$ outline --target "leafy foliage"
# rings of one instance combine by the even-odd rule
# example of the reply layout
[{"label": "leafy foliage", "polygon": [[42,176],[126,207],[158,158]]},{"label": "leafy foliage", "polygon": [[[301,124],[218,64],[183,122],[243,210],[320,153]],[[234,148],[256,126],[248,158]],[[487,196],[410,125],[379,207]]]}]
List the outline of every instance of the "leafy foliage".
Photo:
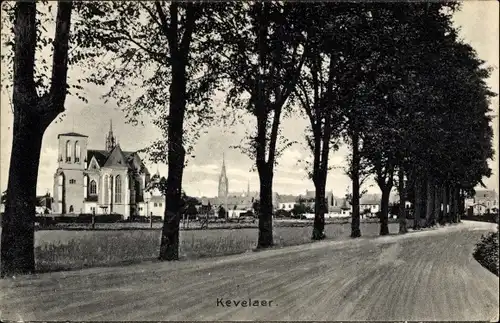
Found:
[{"label": "leafy foliage", "polygon": [[496,232],[492,232],[486,235],[482,235],[481,240],[476,246],[473,254],[474,258],[486,268],[490,271],[498,276],[499,274],[499,244],[498,231]]},{"label": "leafy foliage", "polygon": [[[87,81],[95,84],[108,86],[108,90],[103,97],[107,100],[114,100],[125,113],[127,120],[133,124],[143,123],[146,118],[159,130],[161,136],[144,149],[153,163],[162,162],[167,163],[169,114],[171,110],[169,104],[171,92],[173,68],[177,66],[175,54],[182,49],[185,55],[187,83],[185,93],[186,108],[185,113],[186,123],[183,128],[185,133],[183,138],[187,154],[192,154],[193,145],[199,137],[201,129],[212,123],[214,116],[212,96],[221,83],[220,74],[220,63],[214,58],[212,44],[216,33],[212,19],[213,13],[223,8],[223,4],[178,4],[178,31],[177,38],[184,41],[179,48],[174,46],[165,30],[158,5],[166,7],[158,2],[82,2],[78,8],[80,16],[83,22],[80,26],[79,40],[87,45],[87,49],[94,51],[100,59],[97,66],[93,66]],[[174,10],[168,4],[166,10]],[[192,25],[188,23],[188,18],[193,20]],[[192,29],[186,34],[186,28]]]},{"label": "leafy foliage", "polygon": [[[53,2],[44,0],[37,3],[36,30],[36,51],[35,56],[34,77],[37,95],[41,97],[48,94],[50,87],[50,82],[52,63],[49,58],[54,44],[54,28],[56,21],[56,17],[57,9]],[[68,64],[69,70],[67,84],[67,94],[77,98],[84,103],[88,102],[84,94],[85,77],[78,71],[87,66],[93,66],[95,54],[91,52],[82,50],[82,43],[78,35],[80,22],[78,18],[72,17],[72,21],[68,55]],[[13,65],[14,45],[14,35],[15,1],[4,1],[1,6],[2,13],[1,17],[2,29],[1,35],[2,49],[1,58],[3,67],[1,73],[1,89],[2,93],[10,98],[12,96],[11,91],[13,84],[13,69],[9,67]],[[59,122],[64,117],[64,113],[59,115]]]},{"label": "leafy foliage", "polygon": [[[221,28],[220,41],[225,50],[218,53],[225,67],[225,76],[231,83],[231,87],[227,90],[226,104],[234,109],[243,109],[257,118],[257,130],[247,136],[248,141],[239,146],[244,153],[257,160],[257,169],[260,162],[268,167],[272,167],[281,153],[294,143],[280,135],[279,124],[282,111],[293,89],[303,63],[306,46],[303,25],[299,19],[299,8],[305,9],[297,4],[273,3],[245,3],[235,4],[231,13],[223,12],[227,17],[219,17]],[[282,146],[277,150],[277,143],[282,140]]]}]

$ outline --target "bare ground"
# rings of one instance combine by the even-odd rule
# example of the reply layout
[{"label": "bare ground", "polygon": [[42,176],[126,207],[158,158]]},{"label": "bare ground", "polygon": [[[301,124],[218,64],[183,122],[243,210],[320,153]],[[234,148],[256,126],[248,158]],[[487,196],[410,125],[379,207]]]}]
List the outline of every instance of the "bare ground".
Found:
[{"label": "bare ground", "polygon": [[[466,222],[460,225],[404,235],[343,241],[331,241],[235,256],[186,262],[168,263],[152,262],[118,268],[96,268],[71,272],[61,272],[0,280],[0,320],[265,320],[499,320],[499,279],[473,259],[472,251],[482,233],[494,230],[497,224]],[[223,306],[217,305],[217,300],[241,301],[250,299],[272,301],[271,306]]]}]

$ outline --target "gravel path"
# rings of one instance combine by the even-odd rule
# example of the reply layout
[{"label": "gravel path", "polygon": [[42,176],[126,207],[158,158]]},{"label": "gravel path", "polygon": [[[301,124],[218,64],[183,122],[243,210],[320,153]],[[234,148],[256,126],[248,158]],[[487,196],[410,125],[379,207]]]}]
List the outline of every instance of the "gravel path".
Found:
[{"label": "gravel path", "polygon": [[0,319],[7,320],[215,320],[477,320],[499,320],[499,279],[472,259],[472,251],[481,234],[496,228],[494,224],[464,221],[461,225],[404,235],[341,241],[331,241],[227,257],[186,262],[166,263],[152,262],[117,268],[94,268],[81,271],[50,273],[4,280],[0,281]]}]

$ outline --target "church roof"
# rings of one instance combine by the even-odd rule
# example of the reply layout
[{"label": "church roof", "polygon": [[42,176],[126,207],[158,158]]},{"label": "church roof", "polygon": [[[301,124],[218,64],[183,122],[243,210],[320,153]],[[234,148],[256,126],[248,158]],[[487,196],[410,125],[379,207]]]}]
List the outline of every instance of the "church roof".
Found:
[{"label": "church roof", "polygon": [[[105,150],[95,150],[89,149],[87,152],[87,160],[89,163],[93,156],[97,161],[100,167],[107,166],[111,166],[107,162],[111,154]],[[121,153],[119,157],[123,159],[125,162],[124,166],[128,166],[131,169],[135,169],[133,162],[136,152],[126,151],[119,150]],[[147,170],[144,164],[141,161],[140,171],[147,173]],[[116,146],[115,148],[112,152],[116,150]]]},{"label": "church roof", "polygon": [[475,193],[474,197],[477,199],[494,199],[496,196],[496,192],[493,190],[476,190]]},{"label": "church roof", "polygon": [[295,203],[297,201],[298,197],[293,195],[278,195],[277,201],[279,202],[277,203]]},{"label": "church roof", "polygon": [[376,200],[376,199],[370,196],[366,196],[368,197],[364,197],[360,198],[359,204],[362,205],[378,205],[380,204],[380,200]]},{"label": "church roof", "polygon": [[101,166],[102,167],[106,161],[106,160],[108,156],[108,152],[104,150],[90,150],[90,148],[87,152],[87,161],[88,159],[89,163],[93,156],[94,157],[95,157],[100,167]]},{"label": "church roof", "polygon": [[112,166],[119,167],[125,167],[129,166],[127,162],[127,158],[126,157],[122,151],[119,145],[116,145],[110,153],[104,165],[106,167],[114,167]]},{"label": "church roof", "polygon": [[88,137],[88,136],[74,132],[71,132],[67,133],[63,133],[58,135],[58,138],[62,136],[66,136],[81,137]]}]

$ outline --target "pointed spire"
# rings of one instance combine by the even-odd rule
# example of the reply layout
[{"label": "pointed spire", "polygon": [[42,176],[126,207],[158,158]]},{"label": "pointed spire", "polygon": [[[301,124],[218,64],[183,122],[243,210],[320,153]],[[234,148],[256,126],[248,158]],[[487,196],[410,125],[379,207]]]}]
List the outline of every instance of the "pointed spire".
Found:
[{"label": "pointed spire", "polygon": [[225,159],[225,155],[223,151],[223,159],[221,173],[219,179],[219,195],[218,193],[219,198],[226,197],[229,191],[228,190],[228,179],[226,173]]},{"label": "pointed spire", "polygon": [[106,137],[106,147],[105,147],[107,151],[111,151],[117,145],[117,141],[115,136],[113,135],[112,126],[112,119],[110,119],[110,127],[108,135]]},{"label": "pointed spire", "polygon": [[226,173],[225,158],[225,154],[223,151],[223,159],[222,164],[221,177],[226,177]]}]

